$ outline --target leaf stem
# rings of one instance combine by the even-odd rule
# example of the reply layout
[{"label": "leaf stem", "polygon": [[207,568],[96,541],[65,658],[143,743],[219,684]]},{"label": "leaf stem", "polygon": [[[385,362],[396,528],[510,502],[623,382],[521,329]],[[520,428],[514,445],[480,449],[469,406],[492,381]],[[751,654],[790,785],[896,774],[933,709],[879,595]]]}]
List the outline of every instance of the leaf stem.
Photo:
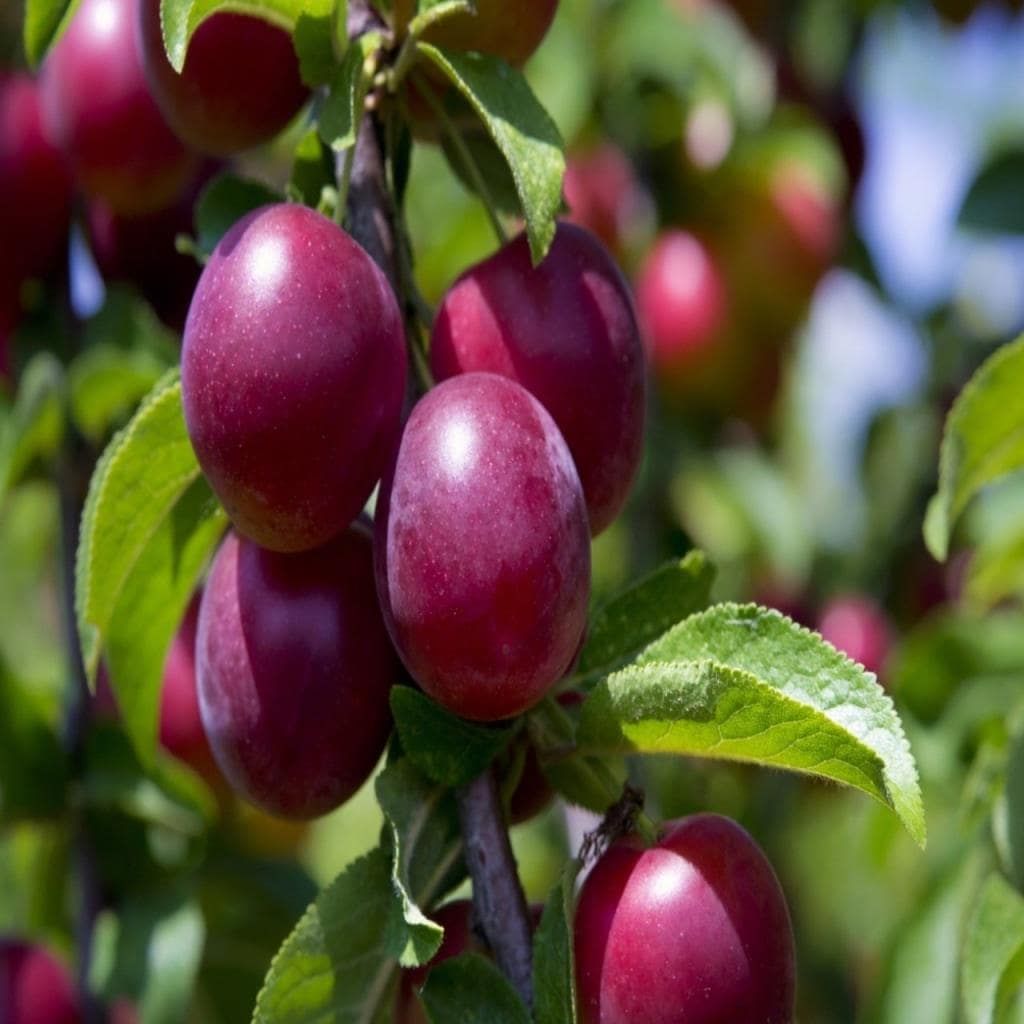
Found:
[{"label": "leaf stem", "polygon": [[413,78],[416,88],[422,95],[441,123],[443,128],[450,138],[472,182],[473,186],[485,208],[493,230],[500,245],[505,245],[508,240],[508,235],[502,223],[490,192],[479,166],[469,149],[461,133],[445,109],[443,104],[423,75],[413,73]]}]

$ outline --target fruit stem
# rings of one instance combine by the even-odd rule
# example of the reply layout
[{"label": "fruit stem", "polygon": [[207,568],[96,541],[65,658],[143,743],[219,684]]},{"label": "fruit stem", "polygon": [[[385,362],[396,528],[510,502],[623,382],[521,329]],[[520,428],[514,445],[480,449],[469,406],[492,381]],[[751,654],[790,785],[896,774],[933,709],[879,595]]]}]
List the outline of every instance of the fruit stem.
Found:
[{"label": "fruit stem", "polygon": [[526,899],[519,878],[494,774],[489,768],[469,784],[457,790],[457,799],[464,844],[464,856],[472,882],[475,919],[481,928],[498,965],[529,1009],[533,1005],[531,924]]},{"label": "fruit stem", "polygon": [[501,221],[489,189],[478,165],[460,132],[448,114],[440,100],[424,76],[414,73],[413,78],[417,89],[423,96],[441,123],[456,149],[457,153],[472,181],[473,187],[484,206],[495,234],[500,245],[505,245],[509,239]]}]

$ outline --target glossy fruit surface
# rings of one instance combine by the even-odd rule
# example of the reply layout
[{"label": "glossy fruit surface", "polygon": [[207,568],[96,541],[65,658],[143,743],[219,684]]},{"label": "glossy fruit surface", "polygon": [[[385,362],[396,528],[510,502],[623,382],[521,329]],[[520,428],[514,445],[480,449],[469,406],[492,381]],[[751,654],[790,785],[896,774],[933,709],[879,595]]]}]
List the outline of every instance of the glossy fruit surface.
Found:
[{"label": "glossy fruit surface", "polygon": [[891,640],[888,620],[881,608],[872,599],[859,595],[844,595],[829,602],[822,611],[817,628],[825,640],[873,673],[881,672],[887,657]]},{"label": "glossy fruit surface", "polygon": [[510,380],[491,374],[469,373],[442,383],[418,403],[407,423],[392,474],[384,484],[378,506],[375,545],[378,590],[391,634],[409,671],[424,690],[455,714],[485,722],[506,718],[530,708],[562,676],[575,657],[585,627],[590,577],[589,535],[583,493],[569,451],[551,417],[529,393]]},{"label": "glossy fruit surface", "polygon": [[205,589],[200,610],[196,649],[199,701],[203,724],[220,769],[237,791],[262,809],[282,817],[309,818],[325,814],[349,798],[367,779],[383,751],[391,728],[389,691],[399,669],[375,600],[370,537],[355,526],[321,549],[301,554],[285,555],[266,551],[231,532],[220,548]]},{"label": "glossy fruit surface", "polygon": [[196,159],[170,129],[150,93],[142,67],[135,26],[137,0],[84,0],[44,64],[41,83],[45,126],[68,156],[79,184],[88,195],[104,199],[118,213],[134,215],[161,209],[173,201],[195,169]]},{"label": "glossy fruit surface", "polygon": [[200,600],[198,594],[191,602],[183,620],[173,639],[165,660],[162,680],[159,725],[159,740],[164,749],[192,768],[217,789],[224,784],[203,727],[198,701],[195,660],[196,638]]},{"label": "glossy fruit surface", "polygon": [[0,1018],[6,1024],[79,1024],[81,1017],[76,994],[66,968],[47,951],[41,947],[10,938],[0,938]]},{"label": "glossy fruit surface", "polygon": [[[558,6],[557,0],[475,0],[476,12],[455,14],[431,26],[423,36],[425,41],[446,49],[481,52],[499,57],[516,66],[522,65],[537,49],[551,26]],[[411,0],[396,0],[396,11],[407,22],[414,6]]]},{"label": "glossy fruit surface", "polygon": [[682,375],[699,368],[713,358],[721,340],[727,314],[727,296],[725,283],[712,255],[704,243],[692,234],[679,230],[670,230],[661,235],[641,268],[636,287],[637,307],[651,359],[657,371],[670,377]]},{"label": "glossy fruit surface", "polygon": [[65,259],[71,213],[72,187],[70,172],[64,157],[44,133],[38,84],[26,75],[0,72],[0,231],[0,249],[4,254],[3,273],[21,281],[28,277],[45,276],[57,269]]},{"label": "glossy fruit surface", "polygon": [[431,365],[437,380],[472,371],[496,372],[524,386],[547,408],[567,441],[582,482],[593,534],[599,533],[613,521],[625,502],[642,454],[645,383],[644,354],[628,288],[606,249],[592,234],[574,225],[561,222],[547,257],[536,269],[531,263],[528,241],[521,235],[484,262],[469,269],[449,290],[438,311],[431,340]]},{"label": "glossy fruit surface", "polygon": [[426,1015],[416,993],[425,984],[430,971],[433,967],[446,960],[467,952],[483,952],[483,947],[471,930],[472,906],[470,900],[456,900],[430,912],[429,917],[444,928],[444,938],[438,951],[428,963],[420,967],[402,971],[395,1007],[394,1024],[428,1024]]},{"label": "glossy fruit surface", "polygon": [[770,864],[749,835],[735,822],[714,814],[699,814],[667,825],[657,845],[646,850],[637,838],[620,839],[607,850],[587,878],[580,893],[574,925],[578,993],[582,1024],[790,1024],[794,1016],[795,960],[792,930],[784,896]]},{"label": "glossy fruit surface", "polygon": [[218,13],[201,23],[190,41],[182,74],[175,73],[164,50],[160,20],[160,0],[139,0],[139,24],[143,62],[152,93],[175,132],[191,146],[209,155],[226,156],[258,145],[273,138],[291,121],[309,96],[301,80],[297,56],[288,33],[260,18],[234,13]]},{"label": "glossy fruit surface", "polygon": [[388,282],[369,256],[343,230],[313,210],[292,203],[264,207],[246,216],[225,235],[205,267],[189,311],[182,354],[183,401],[187,427],[200,464],[239,531],[266,548],[282,551],[308,550],[339,534],[361,511],[394,448],[405,391],[406,357],[401,316]]}]

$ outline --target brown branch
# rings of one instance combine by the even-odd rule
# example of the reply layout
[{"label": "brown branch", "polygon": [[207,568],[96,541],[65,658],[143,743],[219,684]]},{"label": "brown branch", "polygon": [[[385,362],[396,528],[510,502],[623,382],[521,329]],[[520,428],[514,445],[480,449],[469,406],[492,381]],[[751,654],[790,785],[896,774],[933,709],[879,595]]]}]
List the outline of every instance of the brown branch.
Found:
[{"label": "brown branch", "polygon": [[466,864],[472,881],[474,914],[499,967],[529,1008],[533,1003],[532,970],[532,931],[526,899],[520,882],[493,772],[488,770],[472,782],[456,791]]}]

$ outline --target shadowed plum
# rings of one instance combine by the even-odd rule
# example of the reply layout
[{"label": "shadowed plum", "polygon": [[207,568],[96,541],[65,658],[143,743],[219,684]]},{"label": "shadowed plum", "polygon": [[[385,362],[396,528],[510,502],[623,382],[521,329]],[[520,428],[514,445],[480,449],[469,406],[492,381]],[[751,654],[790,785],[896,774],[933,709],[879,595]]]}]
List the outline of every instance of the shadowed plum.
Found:
[{"label": "shadowed plum", "polygon": [[619,840],[606,851],[587,878],[579,896],[574,925],[578,995],[582,1024],[789,1024],[793,1020],[795,993],[795,956],[791,924],[785,899],[771,865],[749,835],[737,823],[715,814],[700,814],[667,824],[657,845],[648,849],[634,836]]},{"label": "shadowed plum", "polygon": [[467,373],[440,384],[417,404],[406,426],[393,470],[383,487],[378,505],[375,545],[378,592],[391,635],[409,671],[426,692],[455,714],[490,722],[522,713],[542,698],[573,662],[585,627],[590,581],[589,533],[581,486],[569,451],[553,420],[536,399],[516,383],[493,374]]},{"label": "shadowed plum", "polygon": [[593,232],[612,252],[621,253],[631,235],[650,213],[650,200],[640,185],[633,167],[625,153],[613,143],[605,142],[595,148],[573,154],[567,162],[564,184],[565,197],[569,210],[569,219]]},{"label": "shadowed plum", "polygon": [[823,608],[817,627],[823,638],[854,661],[876,674],[881,672],[887,658],[890,645],[890,627],[884,611],[871,599],[864,595],[851,594],[836,597]]},{"label": "shadowed plum", "polygon": [[370,775],[384,749],[391,729],[389,693],[399,668],[380,615],[374,591],[371,540],[362,527],[354,527],[316,551],[288,555],[267,551],[231,532],[222,544],[205,588],[200,609],[196,649],[199,703],[203,724],[220,769],[238,793],[271,814],[305,820],[329,812],[351,797]]},{"label": "shadowed plum", "polygon": [[255,210],[236,224],[220,242],[202,273],[187,319],[182,356],[184,417],[200,464],[239,532],[265,547],[280,551],[309,550],[338,534],[358,516],[394,449],[405,391],[406,357],[401,315],[387,280],[363,249],[334,223],[307,207],[283,203]]},{"label": "shadowed plum", "polygon": [[175,72],[166,55],[161,31],[160,0],[139,0],[139,26],[143,64],[154,97],[176,133],[197,151],[224,157],[272,139],[292,120],[309,95],[300,77],[298,60],[288,33],[262,18],[221,11],[201,23],[190,41],[182,74]]},{"label": "shadowed plum", "polygon": [[541,402],[554,419],[569,446],[583,486],[592,531],[596,536],[614,520],[626,499],[642,454],[645,382],[644,353],[628,288],[609,253],[591,233],[577,226],[561,222],[547,257],[537,268],[532,265],[527,239],[523,234],[483,262],[469,269],[450,289],[439,308],[432,335],[431,366],[438,380],[471,371],[498,373],[521,384]]},{"label": "shadowed plum", "polygon": [[45,948],[12,938],[0,938],[0,1018],[6,1024],[78,1024],[82,1019],[77,997],[67,970]]},{"label": "shadowed plum", "polygon": [[142,67],[135,27],[137,0],[84,0],[43,66],[41,85],[45,125],[69,158],[79,184],[88,195],[104,199],[116,212],[133,215],[159,210],[173,201],[197,166],[197,159],[171,131],[150,93]]},{"label": "shadowed plum", "polygon": [[45,276],[59,267],[65,255],[71,216],[72,186],[70,171],[63,155],[51,142],[43,130],[38,84],[26,75],[0,72],[0,197],[0,250],[5,254],[3,272],[20,281],[30,277]]}]

